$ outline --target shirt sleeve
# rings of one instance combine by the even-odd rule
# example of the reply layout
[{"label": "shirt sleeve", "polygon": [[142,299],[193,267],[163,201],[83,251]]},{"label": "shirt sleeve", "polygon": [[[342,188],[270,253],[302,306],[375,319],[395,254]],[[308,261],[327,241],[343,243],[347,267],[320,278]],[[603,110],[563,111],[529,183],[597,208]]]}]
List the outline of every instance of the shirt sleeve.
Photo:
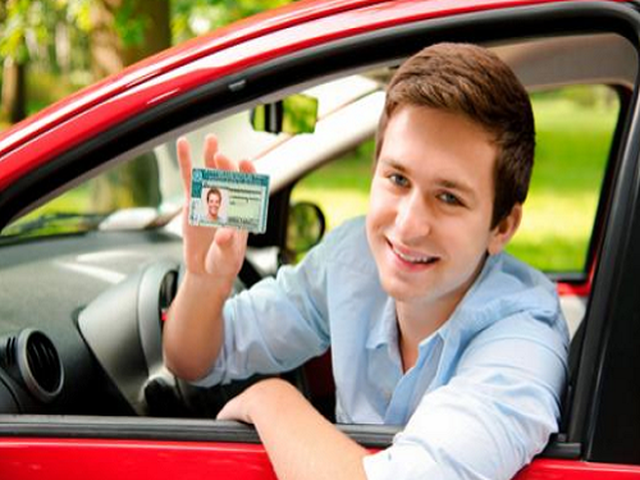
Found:
[{"label": "shirt sleeve", "polygon": [[525,313],[507,318],[478,335],[471,343],[462,357],[454,375],[449,383],[425,394],[404,430],[395,436],[392,446],[378,453],[365,458],[364,465],[369,480],[427,478],[431,480],[444,479],[510,479],[539,452],[545,447],[551,433],[556,432],[560,401],[566,375],[566,341],[545,322],[535,321]]},{"label": "shirt sleeve", "polygon": [[329,346],[329,332],[326,303],[326,245],[321,244],[307,254],[304,260],[295,267],[287,266],[280,268],[276,278],[265,278],[250,289],[242,292],[227,301],[224,306],[225,338],[221,351],[210,373],[194,384],[201,386],[208,386],[247,378],[255,374],[268,374],[285,372],[297,367],[307,360],[324,352]]}]

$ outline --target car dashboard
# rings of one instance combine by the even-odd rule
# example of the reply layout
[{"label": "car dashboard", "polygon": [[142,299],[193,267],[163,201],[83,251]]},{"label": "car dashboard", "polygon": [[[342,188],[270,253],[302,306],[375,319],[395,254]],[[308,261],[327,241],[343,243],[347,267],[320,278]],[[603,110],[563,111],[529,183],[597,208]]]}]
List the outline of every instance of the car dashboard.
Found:
[{"label": "car dashboard", "polygon": [[[5,245],[0,250],[0,282],[5,300],[0,305],[0,406],[2,413],[35,413],[121,415],[143,413],[137,400],[126,393],[131,391],[131,381],[149,373],[148,359],[142,358],[143,364],[126,364],[135,360],[141,348],[133,348],[126,342],[141,342],[137,322],[142,318],[155,322],[158,334],[161,328],[159,310],[169,305],[168,291],[175,291],[171,278],[175,281],[182,252],[182,243],[180,237],[160,229],[141,231],[113,232],[97,231],[43,241],[35,240]],[[155,340],[155,363],[161,363],[161,340],[158,336]],[[120,363],[115,366],[108,361],[119,358]],[[155,302],[139,295],[155,297]],[[132,330],[124,333],[122,325]]]}]

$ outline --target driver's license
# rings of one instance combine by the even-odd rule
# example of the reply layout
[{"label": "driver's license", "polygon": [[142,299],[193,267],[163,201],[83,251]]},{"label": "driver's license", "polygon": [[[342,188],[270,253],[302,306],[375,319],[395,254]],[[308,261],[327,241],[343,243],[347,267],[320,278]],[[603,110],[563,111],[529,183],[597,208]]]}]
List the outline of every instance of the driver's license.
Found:
[{"label": "driver's license", "polygon": [[247,230],[256,233],[262,233],[266,231],[269,190],[269,177],[265,175],[203,168],[193,168],[189,209],[189,221],[191,225],[216,227],[223,226]]}]

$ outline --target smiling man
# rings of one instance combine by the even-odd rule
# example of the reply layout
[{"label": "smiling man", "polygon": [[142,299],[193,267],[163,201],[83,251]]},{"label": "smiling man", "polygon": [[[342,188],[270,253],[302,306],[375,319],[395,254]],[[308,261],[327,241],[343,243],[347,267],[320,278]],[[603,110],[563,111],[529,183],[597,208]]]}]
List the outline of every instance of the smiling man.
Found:
[{"label": "smiling man", "polygon": [[222,200],[222,192],[216,187],[209,189],[206,195],[207,214],[207,218],[212,221],[217,221],[220,211]]},{"label": "smiling man", "polygon": [[[265,279],[243,294],[227,299],[244,256],[247,234],[225,229],[214,231],[185,225],[185,276],[164,331],[166,365],[178,375],[206,386],[260,373],[288,371],[331,347],[336,391],[337,422],[404,425],[391,447],[373,455],[349,439],[322,417],[290,384],[274,378],[256,384],[227,404],[218,417],[254,423],[280,479],[317,479],[510,478],[542,448],[556,429],[566,368],[568,335],[553,285],[545,276],[501,251],[519,227],[533,162],[534,140],[533,118],[528,96],[512,72],[494,54],[472,45],[439,44],[425,49],[402,65],[390,83],[384,112],[380,122],[370,206],[366,219],[355,219],[334,231],[297,266],[281,268],[276,279]],[[236,164],[218,152],[215,138],[208,138],[204,161],[210,168],[254,170],[249,161]],[[189,189],[191,160],[187,143],[182,139],[178,146],[185,187]]]}]

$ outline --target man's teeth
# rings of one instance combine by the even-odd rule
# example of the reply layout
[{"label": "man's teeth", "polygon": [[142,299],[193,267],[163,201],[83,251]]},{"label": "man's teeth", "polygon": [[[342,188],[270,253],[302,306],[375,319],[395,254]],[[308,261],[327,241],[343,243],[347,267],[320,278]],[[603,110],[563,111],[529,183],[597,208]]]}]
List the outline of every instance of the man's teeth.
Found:
[{"label": "man's teeth", "polygon": [[415,257],[404,254],[396,249],[394,247],[393,250],[399,257],[405,261],[412,263],[430,263],[435,261],[437,259],[434,257]]}]

